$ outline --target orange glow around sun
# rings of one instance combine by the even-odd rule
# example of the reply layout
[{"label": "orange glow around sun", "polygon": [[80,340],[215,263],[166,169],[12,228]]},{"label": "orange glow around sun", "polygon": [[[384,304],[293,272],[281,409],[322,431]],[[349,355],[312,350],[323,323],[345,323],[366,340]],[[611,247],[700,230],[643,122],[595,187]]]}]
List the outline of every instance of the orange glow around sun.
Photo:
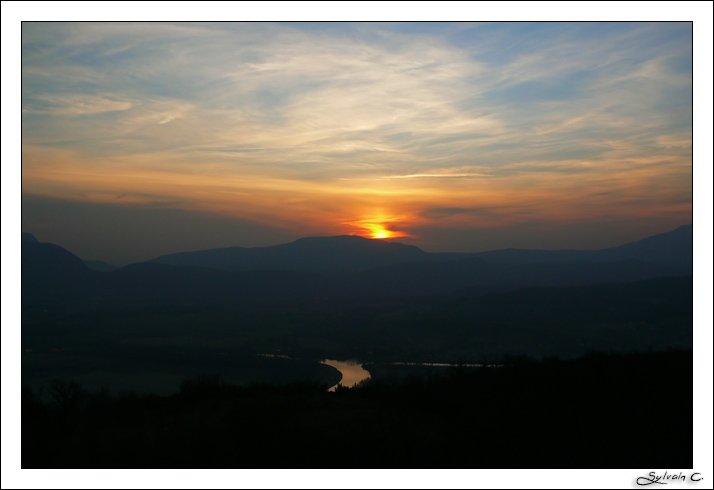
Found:
[{"label": "orange glow around sun", "polygon": [[386,229],[383,225],[379,224],[372,224],[367,226],[372,238],[379,239],[389,238],[393,238],[401,236],[404,236],[404,234]]},{"label": "orange glow around sun", "polygon": [[380,216],[378,219],[367,219],[354,222],[349,224],[359,229],[359,231],[355,234],[374,239],[386,239],[404,237],[412,237],[409,234],[398,230],[389,229],[387,223],[397,221],[399,218],[389,218]]}]

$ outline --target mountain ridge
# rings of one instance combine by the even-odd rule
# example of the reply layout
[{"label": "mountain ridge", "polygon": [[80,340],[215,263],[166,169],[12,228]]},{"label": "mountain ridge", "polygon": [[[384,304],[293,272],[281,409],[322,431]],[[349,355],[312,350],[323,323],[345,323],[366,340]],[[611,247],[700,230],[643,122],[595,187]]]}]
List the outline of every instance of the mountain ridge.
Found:
[{"label": "mountain ridge", "polygon": [[319,299],[378,298],[433,295],[474,295],[539,286],[579,286],[637,281],[654,277],[692,275],[690,229],[685,228],[674,233],[662,234],[617,248],[583,252],[590,260],[519,261],[518,250],[504,251],[517,256],[512,262],[489,261],[476,254],[431,254],[413,246],[358,237],[312,237],[277,246],[263,248],[238,259],[253,268],[224,268],[199,263],[179,265],[155,261],[134,263],[112,271],[99,272],[88,267],[87,263],[58,245],[26,241],[22,243],[22,290],[32,298],[65,297],[105,299],[110,301],[157,300],[200,302],[262,302]]},{"label": "mountain ridge", "polygon": [[289,270],[326,273],[352,273],[401,263],[458,261],[469,258],[478,258],[490,263],[511,263],[524,264],[547,263],[565,263],[585,261],[600,262],[633,259],[652,261],[684,263],[692,260],[692,224],[679,227],[672,231],[655,235],[619,246],[596,250],[579,250],[575,249],[547,250],[511,248],[473,253],[427,252],[413,245],[349,235],[342,235],[326,237],[304,237],[288,243],[263,247],[246,248],[237,246],[162,255],[148,261],[176,265],[202,266],[228,270]]},{"label": "mountain ridge", "polygon": [[412,245],[348,235],[329,237],[304,237],[288,243],[264,247],[245,248],[241,247],[228,247],[163,255],[147,262],[163,263],[173,265],[187,265],[211,267],[228,270],[289,270],[307,272],[334,273],[349,273],[397,263],[427,260],[430,254]]}]

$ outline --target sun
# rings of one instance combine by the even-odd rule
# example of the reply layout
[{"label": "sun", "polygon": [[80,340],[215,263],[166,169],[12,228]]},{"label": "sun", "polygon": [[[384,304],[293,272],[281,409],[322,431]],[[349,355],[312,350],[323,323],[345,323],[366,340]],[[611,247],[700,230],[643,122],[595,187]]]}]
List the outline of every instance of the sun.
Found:
[{"label": "sun", "polygon": [[392,238],[403,237],[410,236],[405,233],[398,231],[391,230],[387,229],[385,225],[381,223],[366,223],[361,226],[368,231],[369,238],[378,239],[385,239]]},{"label": "sun", "polygon": [[399,217],[380,212],[360,219],[343,223],[351,228],[350,234],[361,236],[366,238],[382,240],[405,237],[410,238],[414,238],[414,236],[403,231],[394,228],[402,228],[405,222],[404,218],[400,216]]}]

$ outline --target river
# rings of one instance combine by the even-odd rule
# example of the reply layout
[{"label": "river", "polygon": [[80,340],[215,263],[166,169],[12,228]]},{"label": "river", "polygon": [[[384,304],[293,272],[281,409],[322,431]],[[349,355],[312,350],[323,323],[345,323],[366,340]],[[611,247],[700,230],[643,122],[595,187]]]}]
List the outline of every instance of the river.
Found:
[{"label": "river", "polygon": [[[364,369],[358,361],[341,361],[326,359],[320,362],[335,368],[342,373],[342,379],[338,384],[348,387],[350,387],[359,382],[370,378],[370,373]],[[329,391],[336,391],[337,385],[330,387]]]},{"label": "river", "polygon": [[[361,363],[355,360],[341,361],[326,359],[320,362],[335,368],[342,373],[342,379],[338,384],[348,387],[352,387],[357,383],[370,378],[370,373],[362,367]],[[416,366],[439,367],[454,367],[459,366],[459,364],[449,363],[429,363],[407,362],[390,362],[382,364],[397,366]],[[484,367],[484,364],[460,364],[463,367],[471,368],[480,367]],[[499,367],[502,365],[488,364],[487,367]],[[328,391],[335,391],[338,385],[334,385]]]}]

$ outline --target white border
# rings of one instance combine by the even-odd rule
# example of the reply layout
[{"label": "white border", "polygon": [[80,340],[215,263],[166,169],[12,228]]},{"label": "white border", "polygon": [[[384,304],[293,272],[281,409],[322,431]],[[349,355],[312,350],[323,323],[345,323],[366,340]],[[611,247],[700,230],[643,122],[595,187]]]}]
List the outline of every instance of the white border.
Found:
[{"label": "white border", "polygon": [[565,21],[579,20],[694,21],[694,153],[695,323],[695,467],[705,478],[703,488],[712,488],[712,311],[712,16],[712,2],[409,2],[171,2],[2,2],[2,350],[2,488],[120,488],[124,487],[175,488],[330,488],[334,487],[435,488],[519,487],[532,488],[609,488],[634,487],[635,478],[657,469],[589,470],[527,470],[377,471],[340,470],[288,471],[235,470],[215,471],[160,471],[20,470],[19,409],[17,402],[19,396],[20,294],[18,286],[20,275],[20,123],[20,22],[24,20],[72,21],[81,20],[175,20],[221,20],[321,21],[336,20],[429,21],[462,19],[477,20],[542,20]]}]

